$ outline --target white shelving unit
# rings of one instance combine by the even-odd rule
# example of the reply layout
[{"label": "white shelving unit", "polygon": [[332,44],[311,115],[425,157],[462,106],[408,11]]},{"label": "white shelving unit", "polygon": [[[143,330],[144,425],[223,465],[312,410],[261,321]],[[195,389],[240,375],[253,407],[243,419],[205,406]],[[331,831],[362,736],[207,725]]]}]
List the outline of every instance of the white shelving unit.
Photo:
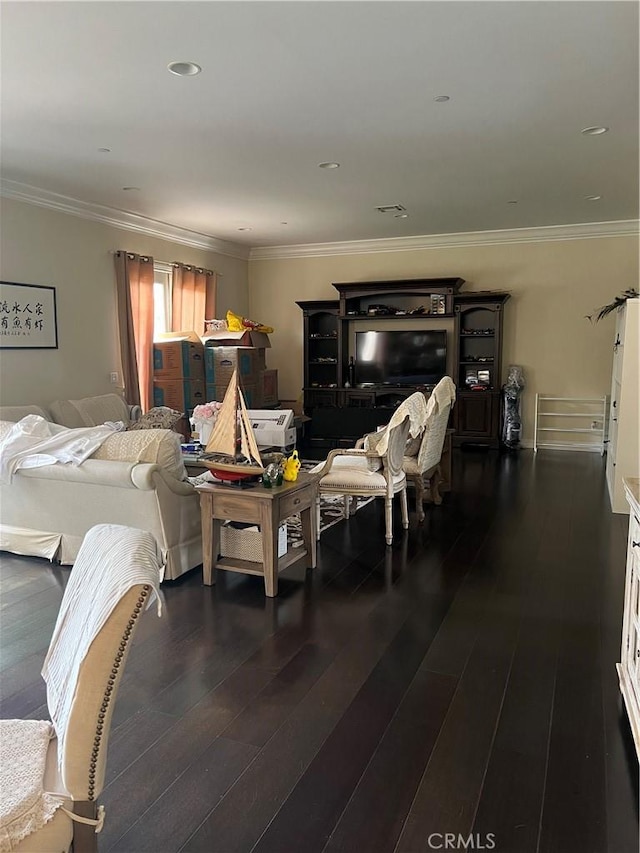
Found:
[{"label": "white shelving unit", "polygon": [[591,398],[562,397],[536,394],[535,413],[534,448],[535,453],[542,448],[599,452],[604,456],[607,421],[607,397]]},{"label": "white shelving unit", "polygon": [[616,321],[613,351],[613,362],[606,473],[612,511],[618,513],[629,513],[629,505],[625,497],[623,478],[640,478],[640,298],[629,299],[616,312]]}]

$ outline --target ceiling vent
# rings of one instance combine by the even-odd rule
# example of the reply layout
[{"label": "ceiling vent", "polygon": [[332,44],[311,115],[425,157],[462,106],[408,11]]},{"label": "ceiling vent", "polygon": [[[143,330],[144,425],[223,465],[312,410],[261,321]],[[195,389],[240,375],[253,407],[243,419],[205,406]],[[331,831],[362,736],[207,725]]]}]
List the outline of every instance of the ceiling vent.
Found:
[{"label": "ceiling vent", "polygon": [[385,205],[376,207],[376,210],[382,213],[393,213],[395,214],[405,212],[406,208],[399,204],[394,204],[390,205]]}]

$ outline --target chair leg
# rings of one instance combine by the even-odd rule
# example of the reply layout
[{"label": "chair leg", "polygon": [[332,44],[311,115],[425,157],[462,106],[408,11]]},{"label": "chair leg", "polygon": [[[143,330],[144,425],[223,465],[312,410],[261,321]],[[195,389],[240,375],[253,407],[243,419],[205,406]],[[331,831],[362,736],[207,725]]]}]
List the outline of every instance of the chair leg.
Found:
[{"label": "chair leg", "polygon": [[[98,849],[97,840],[97,835],[93,826],[74,821],[73,826],[73,843],[72,848],[75,853],[97,853]],[[96,803],[92,801],[75,801],[73,805],[73,811],[77,814],[83,817],[95,820],[97,815]]]},{"label": "chair leg", "polygon": [[393,501],[392,497],[385,497],[385,527],[386,531],[385,536],[387,545],[391,545],[393,538],[393,515],[392,511]]},{"label": "chair leg", "polygon": [[407,498],[406,485],[400,493],[401,513],[402,521],[402,525],[404,529],[408,529],[409,525]]},{"label": "chair leg", "polygon": [[316,538],[318,542],[320,538],[321,514],[321,502],[320,493],[318,492],[316,499]]},{"label": "chair leg", "polygon": [[429,479],[431,499],[435,505],[442,505],[442,498],[439,489],[439,484],[441,481],[441,469],[439,464]]},{"label": "chair leg", "polygon": [[415,486],[416,504],[416,512],[419,523],[424,520],[425,516],[423,504],[424,500],[424,483],[423,476],[420,474],[411,478]]},{"label": "chair leg", "polygon": [[350,511],[350,495],[344,493],[343,498],[343,509],[345,521],[349,519]]}]

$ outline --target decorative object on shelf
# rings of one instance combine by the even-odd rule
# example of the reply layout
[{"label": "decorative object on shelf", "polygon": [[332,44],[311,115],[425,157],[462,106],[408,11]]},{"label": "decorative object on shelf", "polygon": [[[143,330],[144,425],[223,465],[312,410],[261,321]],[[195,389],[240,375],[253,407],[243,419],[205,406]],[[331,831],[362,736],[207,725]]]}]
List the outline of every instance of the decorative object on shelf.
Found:
[{"label": "decorative object on shelf", "polygon": [[283,469],[281,464],[277,463],[271,463],[266,468],[262,476],[262,483],[265,488],[271,488],[274,486],[278,486],[282,485],[283,479]]},{"label": "decorative object on shelf", "polygon": [[298,473],[300,469],[301,463],[299,459],[298,453],[295,449],[290,457],[286,461],[284,465],[283,479],[290,482],[295,482],[298,477]]},{"label": "decorative object on shelf", "polygon": [[617,297],[610,303],[598,309],[596,309],[590,314],[584,316],[588,319],[593,323],[596,323],[613,311],[619,308],[629,299],[637,298],[640,294],[640,292],[630,287]]},{"label": "decorative object on shelf", "polygon": [[446,303],[444,295],[438,294],[431,294],[431,303],[430,314],[444,314],[446,311]]},{"label": "decorative object on shelf", "polygon": [[55,287],[6,282],[0,282],[0,349],[58,349],[56,302]]},{"label": "decorative object on shelf", "polygon": [[207,454],[215,454],[217,458],[202,459],[202,464],[210,469],[219,480],[235,481],[263,475],[264,468],[239,382],[237,372],[234,371],[205,449]]},{"label": "decorative object on shelf", "polygon": [[353,387],[355,384],[355,379],[356,371],[354,359],[352,356],[349,360],[348,371],[348,381],[350,386]]}]

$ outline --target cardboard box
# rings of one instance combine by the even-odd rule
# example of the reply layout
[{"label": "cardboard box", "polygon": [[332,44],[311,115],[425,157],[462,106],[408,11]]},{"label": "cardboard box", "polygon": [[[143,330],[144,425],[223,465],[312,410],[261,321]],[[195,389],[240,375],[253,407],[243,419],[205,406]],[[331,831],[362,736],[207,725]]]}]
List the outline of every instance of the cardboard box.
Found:
[{"label": "cardboard box", "polygon": [[[242,382],[241,387],[247,409],[254,408],[259,408],[263,405],[261,399],[261,393],[258,385],[252,384],[246,385]],[[228,382],[223,385],[212,385],[206,382],[205,391],[206,401],[210,402],[215,401],[222,402],[228,386]]]},{"label": "cardboard box", "polygon": [[206,402],[205,393],[205,383],[201,380],[173,379],[154,380],[154,406],[166,406],[189,415],[194,407]]},{"label": "cardboard box", "polygon": [[202,343],[202,338],[194,331],[181,331],[175,332],[166,332],[156,333],[154,336],[154,342],[177,341],[190,341],[194,343]]},{"label": "cardboard box", "polygon": [[260,348],[268,348],[271,346],[269,337],[266,333],[249,330],[235,332],[224,330],[225,331],[211,332],[203,336],[202,340],[206,346],[236,346]]},{"label": "cardboard box", "polygon": [[[256,526],[241,528],[234,527],[231,522],[226,522],[220,526],[220,556],[262,563],[263,559],[262,537],[260,529]],[[286,522],[279,527],[278,534],[278,557],[284,556],[287,552],[287,526]]]},{"label": "cardboard box", "polygon": [[238,377],[243,386],[257,384],[261,369],[261,354],[259,349],[248,347],[207,347],[204,352],[205,364],[205,380],[208,386],[227,386],[234,372],[237,369]]},{"label": "cardboard box", "polygon": [[300,398],[299,400],[281,400],[280,404],[283,409],[291,409],[296,416],[303,416],[304,414],[303,402]]},{"label": "cardboard box", "polygon": [[175,379],[204,380],[204,345],[200,342],[196,343],[188,340],[177,340],[173,341],[154,342],[153,349],[154,379]]},{"label": "cardboard box", "polygon": [[275,369],[266,369],[260,371],[258,385],[260,389],[262,397],[262,406],[274,406],[278,404],[278,371]]}]

